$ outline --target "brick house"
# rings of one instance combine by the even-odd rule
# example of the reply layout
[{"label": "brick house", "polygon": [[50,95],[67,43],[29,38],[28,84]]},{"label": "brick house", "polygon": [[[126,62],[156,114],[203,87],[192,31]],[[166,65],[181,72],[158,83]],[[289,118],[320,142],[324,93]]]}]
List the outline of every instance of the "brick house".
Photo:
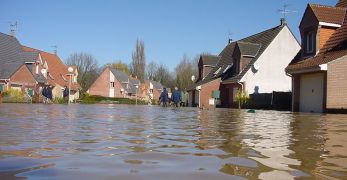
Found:
[{"label": "brick house", "polygon": [[69,88],[69,81],[71,81],[70,88],[70,100],[72,101],[78,99],[79,99],[79,94],[80,86],[78,82],[77,83],[78,74],[77,67],[75,66],[70,66],[73,68],[73,72],[71,73],[68,72],[68,66],[65,65],[62,61],[57,54],[54,54],[50,53],[40,50],[25,46],[22,46],[22,49],[26,52],[35,52],[40,54],[40,60],[42,65],[43,63],[43,66],[35,70],[41,72],[42,68],[43,70],[44,68],[43,75],[47,81],[47,84],[53,86],[52,95],[53,93],[53,98],[62,98],[63,96],[63,91],[65,86]]},{"label": "brick house", "polygon": [[346,44],[347,36],[347,25],[346,20],[347,16],[346,12],[347,0],[340,0],[335,7],[312,4],[308,4],[300,25],[302,44],[301,50],[288,66],[285,71],[292,77],[293,83],[293,111],[312,112],[346,111],[347,105],[347,86],[346,79],[347,55],[347,48]]},{"label": "brick house", "polygon": [[229,43],[218,56],[219,60],[203,80],[198,79],[193,88],[190,88],[190,100],[192,105],[200,103],[200,107],[205,108],[213,107],[216,105],[223,107],[235,107],[236,103],[236,92],[239,90],[244,93],[271,93],[274,91],[283,91],[288,92],[291,88],[291,79],[287,77],[284,70],[287,65],[298,52],[300,49],[300,45],[287,25],[285,19],[281,19],[281,24],[277,26],[234,42],[229,41]]},{"label": "brick house", "polygon": [[90,95],[94,95],[106,97],[129,98],[135,98],[137,93],[138,95],[143,94],[139,91],[141,84],[139,80],[135,78],[131,78],[125,73],[116,69],[110,68],[111,67],[106,67],[99,76],[89,88],[87,91]]},{"label": "brick house", "polygon": [[22,46],[17,39],[13,36],[7,35],[0,32],[0,64],[1,62],[0,71],[0,91],[6,91],[10,89],[15,89],[27,92],[31,96],[40,94],[40,88],[47,82],[46,80],[39,70],[43,67],[42,59],[40,54],[36,52],[27,52],[23,51]]}]

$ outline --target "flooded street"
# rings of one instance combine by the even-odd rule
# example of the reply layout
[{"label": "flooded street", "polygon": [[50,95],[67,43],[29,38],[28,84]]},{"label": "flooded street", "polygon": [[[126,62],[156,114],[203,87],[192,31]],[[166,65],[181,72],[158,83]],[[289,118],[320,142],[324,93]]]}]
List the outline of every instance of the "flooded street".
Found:
[{"label": "flooded street", "polygon": [[82,105],[0,104],[0,179],[15,179],[19,178],[40,179],[138,179],[142,180],[163,179],[167,180],[182,179],[212,180],[229,179],[293,179],[297,178],[312,179],[347,179],[347,115],[294,114],[289,112],[261,111],[254,113],[248,113],[243,110],[217,109],[213,111],[202,111],[195,108],[163,108],[156,106],[96,105]]}]

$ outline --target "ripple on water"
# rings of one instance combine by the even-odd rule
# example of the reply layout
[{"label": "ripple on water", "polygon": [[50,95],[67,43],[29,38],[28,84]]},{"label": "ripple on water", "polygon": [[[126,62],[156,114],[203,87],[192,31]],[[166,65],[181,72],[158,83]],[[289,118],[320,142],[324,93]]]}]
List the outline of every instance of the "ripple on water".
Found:
[{"label": "ripple on water", "polygon": [[347,132],[347,117],[343,115],[327,115],[265,111],[261,111],[251,114],[243,110],[219,109],[211,111],[200,110],[195,108],[163,108],[156,106],[96,105],[82,105],[0,104],[0,179],[6,179],[15,177],[67,179],[157,179],[161,177],[168,179],[290,179],[298,177],[347,179],[347,144],[346,140]]}]

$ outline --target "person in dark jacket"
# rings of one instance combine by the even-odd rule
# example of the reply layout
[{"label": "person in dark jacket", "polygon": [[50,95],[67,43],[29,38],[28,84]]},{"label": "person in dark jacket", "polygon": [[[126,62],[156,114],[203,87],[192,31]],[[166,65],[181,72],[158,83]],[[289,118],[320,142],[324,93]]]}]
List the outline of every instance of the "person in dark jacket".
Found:
[{"label": "person in dark jacket", "polygon": [[43,103],[47,103],[48,102],[47,93],[47,86],[44,86],[41,93],[42,93],[43,99]]},{"label": "person in dark jacket", "polygon": [[177,87],[175,87],[175,89],[172,94],[172,99],[176,107],[180,107],[179,106],[181,99],[181,93],[179,92]]},{"label": "person in dark jacket", "polygon": [[166,89],[167,88],[163,88],[163,90],[159,98],[159,100],[162,104],[163,102],[163,107],[166,107],[169,99],[168,97],[168,93]]},{"label": "person in dark jacket", "polygon": [[50,87],[47,87],[47,97],[51,103],[53,100],[53,96],[52,91],[53,87],[52,86],[48,86]]},{"label": "person in dark jacket", "polygon": [[65,102],[68,103],[69,99],[69,96],[68,98],[69,94],[69,90],[66,85],[63,92],[63,97]]}]

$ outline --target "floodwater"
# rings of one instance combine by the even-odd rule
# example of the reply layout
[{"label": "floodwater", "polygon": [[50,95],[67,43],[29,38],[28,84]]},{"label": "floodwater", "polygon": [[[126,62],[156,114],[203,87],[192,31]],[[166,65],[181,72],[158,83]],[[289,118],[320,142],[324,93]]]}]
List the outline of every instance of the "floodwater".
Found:
[{"label": "floodwater", "polygon": [[218,109],[211,111],[204,111],[193,108],[164,108],[156,106],[95,105],[0,104],[0,179],[90,179],[151,180],[155,179],[172,180],[180,179],[184,180],[257,179],[347,179],[347,115],[295,114],[289,112],[261,111],[254,113],[248,113],[243,110]]}]

